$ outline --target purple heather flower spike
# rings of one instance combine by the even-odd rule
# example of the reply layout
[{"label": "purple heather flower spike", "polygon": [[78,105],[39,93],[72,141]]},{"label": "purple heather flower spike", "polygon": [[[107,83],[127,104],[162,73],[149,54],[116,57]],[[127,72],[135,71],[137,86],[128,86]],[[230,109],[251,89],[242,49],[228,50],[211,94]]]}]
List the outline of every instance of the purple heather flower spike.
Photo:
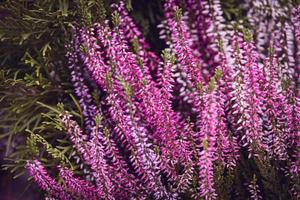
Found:
[{"label": "purple heather flower spike", "polygon": [[82,39],[82,45],[81,43],[82,50],[80,56],[81,58],[84,62],[84,66],[88,71],[91,75],[93,79],[101,88],[105,88],[105,85],[108,83],[106,79],[107,79],[106,75],[110,72],[111,68],[106,62],[105,56],[101,50],[101,49],[106,47],[107,45],[106,32],[109,32],[108,28],[103,26],[104,25],[95,24],[95,26],[89,30],[81,29],[80,30],[78,34]]},{"label": "purple heather flower spike", "polygon": [[295,40],[293,32],[293,27],[290,21],[288,13],[289,13],[292,6],[290,2],[283,4],[280,0],[264,1],[255,0],[253,1],[248,1],[246,6],[249,8],[248,14],[248,18],[251,26],[255,27],[254,32],[257,49],[259,53],[260,61],[259,59],[260,65],[267,55],[265,52],[270,46],[274,47],[274,51],[278,58],[278,60],[281,64],[280,66],[282,75],[280,76],[284,79],[292,79],[296,75],[295,72],[295,57],[294,59],[295,50],[294,46]]},{"label": "purple heather flower spike", "polygon": [[300,95],[300,6],[293,8],[292,21],[292,23],[295,34],[295,39],[297,47],[296,58],[295,76],[296,83],[296,87],[297,93],[296,95],[299,99]]},{"label": "purple heather flower spike", "polygon": [[127,164],[124,160],[124,159],[120,154],[115,142],[110,138],[108,129],[104,129],[104,135],[102,138],[101,133],[98,134],[99,140],[99,142],[103,144],[104,148],[105,155],[110,164],[110,168],[109,168],[111,176],[113,180],[119,188],[117,193],[120,194],[119,198],[124,198],[128,195],[128,198],[132,198],[137,193],[141,193],[137,195],[141,198],[143,194],[140,192],[143,188],[139,182],[135,179],[134,175],[129,173],[129,169]]},{"label": "purple heather flower spike", "polygon": [[[72,120],[70,115],[66,113],[62,115],[62,121],[67,130],[67,131],[70,136],[70,138],[74,145],[76,149],[83,157],[88,165],[90,165],[94,173],[95,178],[96,178],[98,193],[104,197],[108,199],[114,199],[112,192],[113,188],[114,188],[108,173],[108,166],[107,162],[104,158],[104,151],[103,146],[99,143],[95,137],[96,133],[92,133],[93,136],[91,141],[88,142],[86,135],[83,134],[80,128],[76,122]],[[98,131],[95,126],[92,131]]]},{"label": "purple heather flower spike", "polygon": [[101,197],[98,193],[97,188],[92,185],[84,180],[80,179],[75,177],[73,172],[65,167],[59,167],[59,175],[64,181],[64,183],[68,191],[78,198],[88,199],[95,200],[101,198]]},{"label": "purple heather flower spike", "polygon": [[29,172],[29,174],[34,180],[42,190],[46,191],[48,193],[53,197],[63,200],[70,200],[72,199],[70,195],[65,191],[65,189],[52,178],[50,177],[44,167],[41,163],[41,162],[37,160],[32,160],[34,161],[27,161],[26,167]]},{"label": "purple heather flower spike", "polygon": [[83,75],[83,71],[81,67],[83,62],[80,58],[81,58],[80,54],[82,54],[81,43],[82,45],[82,40],[80,37],[79,30],[80,29],[76,28],[73,31],[73,36],[74,34],[73,40],[70,45],[67,46],[68,50],[67,54],[66,55],[68,59],[69,63],[69,68],[71,72],[71,80],[73,83],[77,97],[79,98],[79,103],[82,109],[83,114],[86,126],[86,129],[90,132],[92,128],[95,124],[95,118],[99,111],[95,105],[93,103],[92,97],[90,93],[89,89],[85,83],[84,77]]},{"label": "purple heather flower spike", "polygon": [[121,1],[117,4],[113,4],[112,7],[115,8],[120,15],[120,24],[119,28],[124,32],[124,34],[126,41],[130,42],[134,42],[134,39],[136,43],[137,41],[139,46],[137,54],[141,59],[144,66],[143,71],[146,75],[150,76],[149,69],[154,71],[158,67],[160,59],[154,52],[150,51],[150,46],[146,41],[141,32],[134,22],[132,18],[130,16],[127,10],[123,1]]},{"label": "purple heather flower spike", "polygon": [[199,174],[200,195],[208,200],[215,199],[218,197],[215,191],[214,185],[213,174],[214,176],[213,168],[213,164],[217,157],[217,152],[216,148],[217,138],[218,131],[222,131],[218,125],[218,112],[215,111],[218,110],[218,104],[216,96],[216,92],[213,88],[213,91],[208,91],[204,96],[205,101],[204,104],[204,109],[202,113],[202,117],[200,125],[200,130],[198,134],[198,139],[200,143],[198,147],[198,154],[199,158],[198,165],[200,169]]},{"label": "purple heather flower spike", "polygon": [[232,114],[234,115],[237,120],[236,132],[241,134],[241,142],[242,146],[247,146],[249,150],[249,156],[252,156],[256,150],[261,150],[265,148],[262,142],[262,120],[259,115],[262,113],[262,109],[261,105],[263,100],[261,90],[260,82],[264,79],[263,75],[262,70],[258,65],[258,56],[255,48],[251,40],[251,33],[245,32],[244,39],[241,38],[241,36],[237,35],[232,43],[234,49],[235,65],[234,63],[235,74],[233,75],[234,79],[233,85],[234,105],[232,106],[233,110]]},{"label": "purple heather flower spike", "polygon": [[263,78],[262,69],[259,68],[258,63],[258,55],[252,42],[245,42],[241,48],[243,48],[245,53],[246,58],[244,68],[245,68],[244,73],[244,88],[247,105],[245,109],[245,121],[246,119],[245,126],[246,126],[245,135],[246,142],[250,144],[250,151],[253,143],[256,147],[253,148],[260,148],[264,146],[261,144],[262,130],[262,121],[259,116],[261,112],[261,103],[262,103],[260,87],[259,83]]},{"label": "purple heather flower spike", "polygon": [[263,94],[265,101],[265,106],[263,114],[266,128],[265,127],[264,142],[266,145],[266,149],[270,155],[280,160],[287,160],[288,158],[287,148],[288,140],[291,130],[289,127],[289,125],[292,119],[291,107],[288,103],[285,96],[283,94],[279,77],[277,61],[276,57],[274,55],[270,55],[269,57],[265,59],[264,65],[265,77],[266,77]]},{"label": "purple heather flower spike", "polygon": [[192,28],[193,32],[192,33],[192,37],[195,38],[193,42],[195,48],[201,51],[201,57],[203,61],[203,66],[204,74],[210,73],[212,75],[219,63],[218,54],[217,42],[218,38],[216,27],[213,20],[213,17],[210,11],[210,6],[207,1],[187,0],[187,7],[190,17],[193,21]]},{"label": "purple heather flower spike", "polygon": [[161,64],[159,70],[159,75],[158,80],[159,78],[159,84],[161,87],[160,91],[161,93],[162,98],[167,100],[170,106],[171,104],[171,100],[173,96],[174,88],[175,81],[173,77],[174,77],[174,64],[175,56],[171,54],[172,53],[167,50],[164,50],[163,53],[164,63]]},{"label": "purple heather flower spike", "polygon": [[223,164],[229,168],[233,168],[236,166],[236,162],[238,159],[238,151],[239,147],[237,145],[235,136],[231,135],[229,138],[228,130],[226,124],[227,120],[225,116],[225,104],[224,99],[225,99],[220,92],[218,85],[216,85],[216,97],[215,112],[217,112],[216,123],[216,138],[217,150],[218,157],[222,163]]},{"label": "purple heather flower spike", "polygon": [[[282,26],[280,20],[287,17],[286,13],[288,13],[288,7],[280,5],[280,1],[276,0],[269,1],[269,0],[265,1],[257,0],[246,0],[246,6],[248,10],[248,19],[252,27],[254,27],[254,33],[256,42],[257,50],[261,59],[267,58],[264,52],[269,46],[272,43],[280,42],[280,40],[274,41],[277,36],[278,39]],[[280,50],[280,46],[279,48],[278,50]]]},{"label": "purple heather flower spike", "polygon": [[167,22],[168,27],[171,33],[171,48],[175,55],[177,59],[180,66],[180,70],[185,74],[187,80],[191,81],[193,87],[196,88],[197,84],[203,82],[203,77],[201,69],[202,64],[202,60],[197,55],[201,53],[195,53],[195,50],[192,49],[192,44],[193,42],[189,30],[187,23],[182,15],[181,10],[171,1],[166,1],[165,6],[164,4],[165,15]]},{"label": "purple heather flower spike", "polygon": [[293,102],[290,109],[289,108],[287,114],[290,118],[286,120],[291,120],[289,124],[290,129],[288,129],[291,133],[287,136],[289,136],[289,142],[288,144],[292,150],[292,159],[291,157],[292,163],[291,162],[290,172],[292,177],[296,177],[299,176],[300,172],[300,98],[298,97],[293,96],[292,98]]},{"label": "purple heather flower spike", "polygon": [[[208,33],[208,38],[210,34],[211,35],[214,35],[214,40],[215,44],[212,48],[219,48],[219,52],[220,51],[220,47],[217,46],[221,46],[221,51],[223,52],[226,58],[227,64],[232,64],[231,54],[232,52],[229,42],[229,37],[230,33],[229,29],[226,24],[226,20],[225,20],[220,0],[211,0],[213,1],[208,1],[210,5],[211,15],[211,17],[213,21],[214,33]],[[217,55],[213,58],[217,61],[214,61],[220,64],[221,58]]]},{"label": "purple heather flower spike", "polygon": [[193,48],[193,40],[187,23],[186,16],[182,14],[175,1],[170,0],[165,2],[164,7],[164,12],[166,20],[166,25],[170,33],[170,48],[172,52],[175,56],[177,60],[177,67],[178,73],[175,75],[178,76],[176,80],[178,85],[180,85],[180,95],[183,96],[183,101],[185,101],[192,104],[192,109],[198,114],[202,111],[201,103],[197,89],[205,80],[204,80],[201,67],[203,62],[200,58],[200,53],[195,51]]}]

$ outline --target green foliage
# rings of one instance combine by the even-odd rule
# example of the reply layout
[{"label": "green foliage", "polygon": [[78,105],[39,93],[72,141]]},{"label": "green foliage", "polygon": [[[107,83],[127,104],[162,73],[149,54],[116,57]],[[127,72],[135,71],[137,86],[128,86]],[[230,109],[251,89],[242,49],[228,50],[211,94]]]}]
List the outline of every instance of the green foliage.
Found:
[{"label": "green foliage", "polygon": [[38,143],[42,144],[46,152],[55,159],[56,159],[63,163],[63,164],[67,164],[67,163],[71,166],[72,166],[71,162],[69,160],[64,154],[66,151],[66,149],[63,150],[65,151],[61,151],[57,148],[54,148],[48,141],[41,136],[37,134],[34,134],[32,131],[28,130],[27,130],[30,134],[29,138],[28,136],[27,139],[27,145],[34,157],[35,156],[39,153]]},{"label": "green foliage", "polygon": [[114,12],[112,15],[112,21],[115,27],[118,27],[120,24],[120,16],[118,12]]},{"label": "green foliage", "polygon": [[107,10],[109,5],[109,1],[99,0],[77,0],[78,16],[78,18],[83,25],[90,25],[95,22],[103,22],[106,16],[106,10]]},{"label": "green foliage", "polygon": [[182,9],[180,8],[176,8],[175,13],[175,18],[177,22],[180,21],[180,20],[182,16]]},{"label": "green foliage", "polygon": [[234,178],[234,171],[226,170],[225,171],[221,164],[216,166],[214,170],[214,171],[216,175],[214,180],[216,184],[217,193],[220,194],[222,194],[223,195],[219,197],[220,199],[221,200],[226,199],[230,199],[230,197],[231,189],[234,183],[233,180],[234,182],[233,176]]},{"label": "green foliage", "polygon": [[87,1],[81,0],[72,1],[68,0],[42,0],[30,1],[8,0],[0,3],[0,111],[0,141],[5,143],[5,149],[0,149],[6,157],[3,168],[15,174],[15,178],[24,174],[24,165],[26,160],[36,158],[46,162],[48,166],[53,166],[58,163],[65,164],[74,168],[78,168],[73,159],[74,151],[62,126],[58,114],[63,110],[61,102],[65,103],[65,108],[83,124],[82,111],[73,93],[73,88],[71,84],[65,56],[66,52],[65,46],[69,43],[72,32],[72,28],[75,24],[88,25],[95,22],[103,21],[106,15],[105,8],[110,2],[101,0],[91,0]]},{"label": "green foliage", "polygon": [[224,1],[221,1],[222,7],[224,11],[224,16],[229,20],[237,20],[237,21],[244,18],[243,14],[243,10],[238,6],[241,2],[237,0],[228,0]]}]

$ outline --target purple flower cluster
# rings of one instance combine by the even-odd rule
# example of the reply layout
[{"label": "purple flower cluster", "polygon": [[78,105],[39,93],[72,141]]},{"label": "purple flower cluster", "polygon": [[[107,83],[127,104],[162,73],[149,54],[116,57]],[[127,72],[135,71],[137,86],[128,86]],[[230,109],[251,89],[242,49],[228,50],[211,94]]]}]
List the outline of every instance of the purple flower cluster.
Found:
[{"label": "purple flower cluster", "polygon": [[[207,200],[218,199],[215,175],[216,169],[234,170],[242,154],[249,159],[263,159],[267,157],[286,164],[287,176],[295,177],[299,176],[300,120],[299,116],[300,16],[299,8],[293,8],[291,21],[287,20],[279,27],[273,23],[281,17],[287,17],[283,9],[276,10],[277,1],[271,5],[270,15],[260,11],[261,3],[257,1],[247,3],[249,21],[256,28],[254,34],[250,30],[238,27],[232,32],[227,27],[219,0],[209,1],[187,0],[188,12],[183,12],[176,0],[166,0],[164,6],[165,21],[160,25],[162,37],[170,47],[163,51],[162,58],[150,51],[149,46],[127,11],[123,2],[113,4],[112,25],[108,21],[88,27],[78,27],[73,30],[73,40],[68,46],[67,56],[73,84],[83,112],[86,127],[80,127],[68,112],[61,113],[61,120],[75,149],[92,172],[95,181],[90,181],[75,176],[73,172],[65,167],[59,166],[59,175],[63,181],[63,185],[57,182],[48,175],[39,161],[28,161],[27,167],[30,174],[40,187],[54,197],[62,199],[180,199],[181,195],[186,194],[196,198],[200,197]],[[103,107],[94,106],[87,80],[94,82],[104,94]],[[256,180],[248,186],[252,199],[262,199]],[[188,108],[186,111],[175,106],[179,104]],[[296,40],[296,51],[292,44]],[[283,37],[282,29],[287,30]],[[264,30],[268,26],[272,30]]]},{"label": "purple flower cluster", "polygon": [[34,160],[32,161],[28,161],[26,165],[26,167],[28,170],[30,175],[38,185],[39,187],[48,193],[53,197],[60,198],[58,199],[66,200],[71,199],[71,196],[65,191],[64,187],[58,184],[55,180],[56,179],[51,178],[47,172],[46,171],[43,165],[38,160]]}]

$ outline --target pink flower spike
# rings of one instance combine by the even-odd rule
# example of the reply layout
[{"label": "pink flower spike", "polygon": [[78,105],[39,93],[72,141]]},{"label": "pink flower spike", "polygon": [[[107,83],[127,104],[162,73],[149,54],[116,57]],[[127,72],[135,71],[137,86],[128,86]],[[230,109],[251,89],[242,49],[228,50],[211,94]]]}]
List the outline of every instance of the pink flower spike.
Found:
[{"label": "pink flower spike", "polygon": [[29,173],[29,174],[42,190],[46,191],[48,193],[53,197],[55,197],[62,200],[69,200],[73,199],[71,197],[61,185],[57,183],[54,179],[50,177],[44,167],[41,163],[41,162],[37,160],[32,160],[34,161],[27,161],[26,167]]}]

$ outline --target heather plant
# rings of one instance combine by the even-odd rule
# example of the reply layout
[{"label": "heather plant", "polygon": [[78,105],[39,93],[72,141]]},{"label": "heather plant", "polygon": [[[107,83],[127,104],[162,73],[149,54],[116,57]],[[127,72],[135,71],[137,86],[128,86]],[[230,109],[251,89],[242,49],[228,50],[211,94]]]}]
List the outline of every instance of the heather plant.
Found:
[{"label": "heather plant", "polygon": [[[14,138],[24,144],[22,153],[13,154],[9,157],[18,167],[25,168],[29,176],[48,197],[59,199],[224,199],[300,199],[299,171],[300,163],[299,151],[300,145],[299,75],[300,59],[300,8],[297,2],[275,0],[269,1],[242,1],[239,6],[236,1],[202,0],[165,0],[157,3],[162,11],[161,21],[156,25],[160,35],[156,42],[165,43],[165,48],[160,52],[150,46],[154,43],[149,41],[135,20],[132,1],[97,1],[86,4],[82,0],[74,4],[76,22],[68,18],[64,42],[42,48],[42,53],[56,47],[64,50],[61,66],[64,75],[57,83],[66,83],[56,87],[50,79],[45,94],[52,88],[61,95],[53,104],[36,97],[36,104],[31,105],[38,114],[24,118],[31,121],[22,129],[26,133],[21,137]],[[22,83],[17,74],[9,80],[15,84]],[[39,84],[30,82],[29,87],[39,87]],[[73,17],[65,12],[61,17]],[[9,104],[5,95],[2,100]],[[7,169],[15,164],[6,164]],[[12,121],[14,126],[20,122]],[[30,65],[38,65],[32,61]]]}]

